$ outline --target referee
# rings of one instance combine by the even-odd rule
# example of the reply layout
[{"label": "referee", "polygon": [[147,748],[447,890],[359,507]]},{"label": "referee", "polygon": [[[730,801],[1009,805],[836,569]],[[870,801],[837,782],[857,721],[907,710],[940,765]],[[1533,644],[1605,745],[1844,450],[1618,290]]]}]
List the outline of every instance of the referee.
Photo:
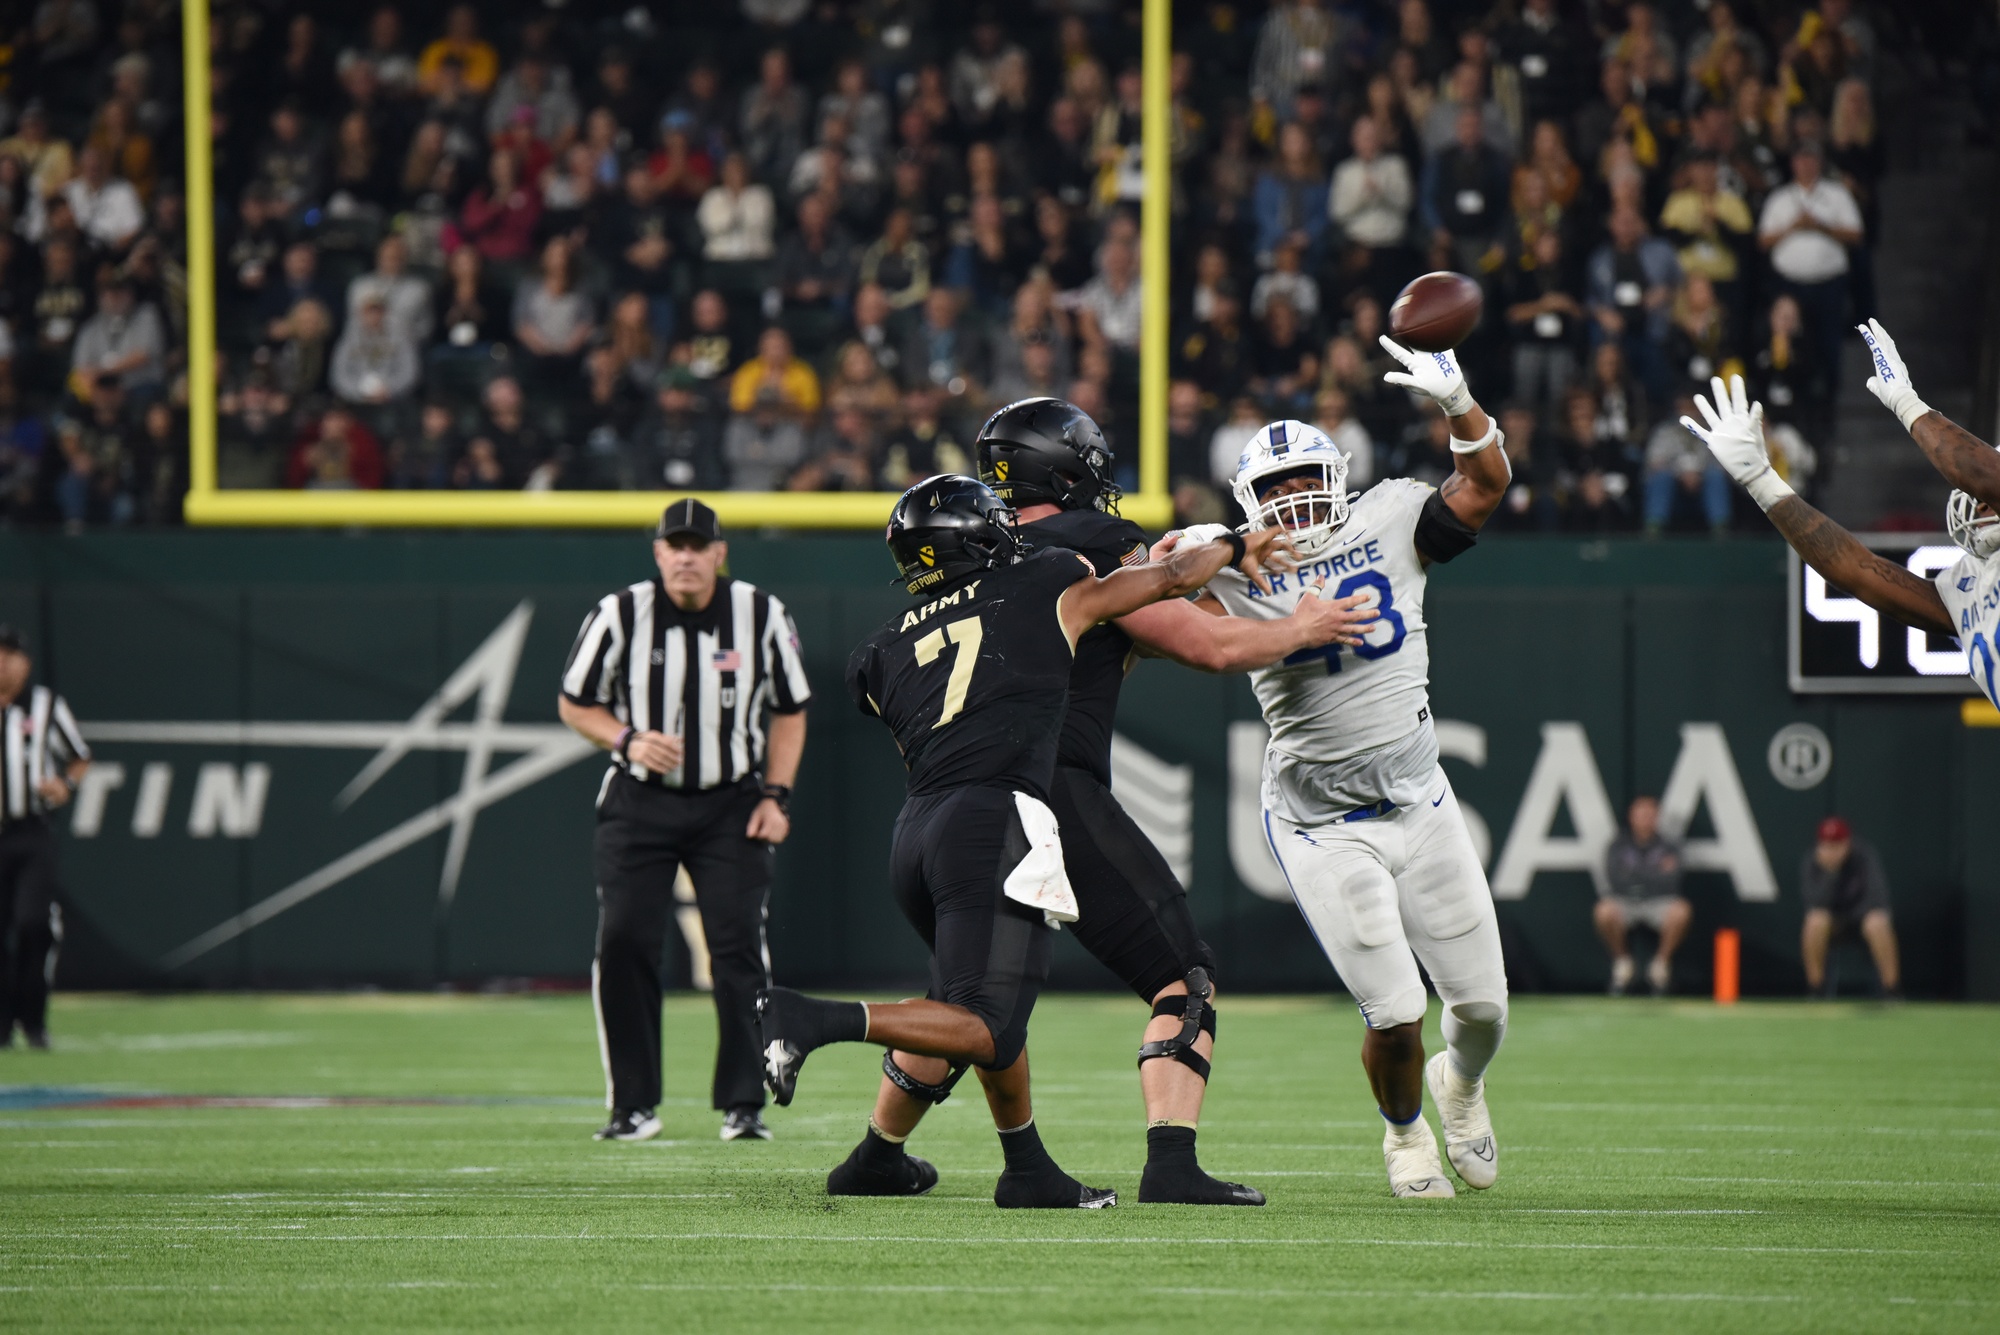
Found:
[{"label": "referee", "polygon": [[719,1038],[712,1105],[725,1113],[721,1139],[771,1138],[761,1116],[765,1093],[756,1035],[755,995],[772,984],[765,931],[774,849],[789,832],[788,801],[803,751],[810,692],[795,628],[779,599],[720,573],[728,551],[714,510],[690,497],[666,508],[652,547],[659,575],[608,595],[587,616],[565,667],[558,710],[565,724],[614,755],[599,796],[594,860],[600,912],[592,985],[611,1117],[597,1139],[646,1140],[661,1132],[661,952],[674,913],[673,884],[681,865],[690,873],[709,951]]},{"label": "referee", "polygon": [[45,686],[27,687],[33,664],[16,629],[0,623],[0,1047],[11,1047],[17,1023],[31,1048],[47,1049],[46,1012],[62,933],[60,908],[56,901],[55,839],[47,821],[48,813],[66,804],[89,765],[89,752],[67,703]]}]

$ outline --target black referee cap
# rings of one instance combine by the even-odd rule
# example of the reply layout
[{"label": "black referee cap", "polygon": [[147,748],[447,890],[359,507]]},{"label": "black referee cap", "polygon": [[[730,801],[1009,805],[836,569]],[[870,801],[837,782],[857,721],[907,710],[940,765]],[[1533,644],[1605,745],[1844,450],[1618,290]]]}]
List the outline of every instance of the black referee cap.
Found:
[{"label": "black referee cap", "polygon": [[667,539],[681,535],[695,535],[706,541],[717,541],[723,536],[719,521],[714,509],[691,497],[674,502],[665,509],[656,530],[656,539]]},{"label": "black referee cap", "polygon": [[10,623],[0,622],[0,651],[26,652],[25,642],[19,630]]}]

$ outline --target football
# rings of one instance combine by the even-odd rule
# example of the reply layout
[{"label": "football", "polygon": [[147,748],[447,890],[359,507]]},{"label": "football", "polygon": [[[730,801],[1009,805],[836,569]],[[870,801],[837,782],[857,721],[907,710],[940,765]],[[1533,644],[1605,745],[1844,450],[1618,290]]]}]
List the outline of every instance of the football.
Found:
[{"label": "football", "polygon": [[1477,327],[1483,304],[1482,288],[1475,280],[1455,272],[1439,271],[1419,276],[1403,288],[1389,309],[1390,335],[1409,349],[1427,352],[1445,351],[1456,347]]}]

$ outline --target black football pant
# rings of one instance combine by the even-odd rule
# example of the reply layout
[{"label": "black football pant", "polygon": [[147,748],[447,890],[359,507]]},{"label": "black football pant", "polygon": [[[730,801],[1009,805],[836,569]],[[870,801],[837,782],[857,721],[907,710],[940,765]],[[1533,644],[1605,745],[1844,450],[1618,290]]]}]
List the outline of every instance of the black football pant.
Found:
[{"label": "black football pant", "polygon": [[26,1034],[45,1031],[48,1001],[61,937],[60,907],[56,904],[55,837],[45,822],[37,818],[0,823],[0,1042],[8,1041],[17,1022]]},{"label": "black football pant", "polygon": [[1166,986],[1184,981],[1189,970],[1200,966],[1216,977],[1216,958],[1195,927],[1186,892],[1159,851],[1095,775],[1078,767],[1058,766],[1050,792],[1050,805],[1060,824],[1065,866],[1081,916],[1070,928],[1079,943],[1149,1004]]},{"label": "black football pant", "polygon": [[719,1039],[712,1097],[715,1109],[762,1108],[765,1097],[753,1009],[757,991],[771,984],[766,928],[774,851],[770,844],[746,838],[745,829],[761,795],[754,783],[690,794],[657,788],[618,774],[612,778],[599,808],[594,853],[600,912],[592,986],[612,1108],[655,1108],[662,1097],[662,956],[667,934],[675,920],[674,881],[681,865],[690,873],[709,952]]}]

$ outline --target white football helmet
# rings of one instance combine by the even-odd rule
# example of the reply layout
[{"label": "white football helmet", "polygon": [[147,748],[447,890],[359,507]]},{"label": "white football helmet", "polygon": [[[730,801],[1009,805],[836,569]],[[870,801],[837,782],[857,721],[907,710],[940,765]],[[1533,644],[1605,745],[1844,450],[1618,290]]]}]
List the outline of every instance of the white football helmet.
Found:
[{"label": "white football helmet", "polygon": [[[1336,532],[1347,520],[1351,506],[1346,485],[1348,458],[1323,432],[1307,423],[1286,419],[1260,428],[1244,449],[1231,488],[1252,529],[1282,528],[1301,557],[1316,556],[1331,547]],[[1319,487],[1292,491],[1263,499],[1260,492],[1275,482],[1291,477],[1317,475]]]},{"label": "white football helmet", "polygon": [[2000,516],[1991,512],[1981,515],[1982,501],[1960,489],[1953,489],[1946,506],[1947,530],[1954,543],[1975,559],[1984,560],[2000,551]]}]

